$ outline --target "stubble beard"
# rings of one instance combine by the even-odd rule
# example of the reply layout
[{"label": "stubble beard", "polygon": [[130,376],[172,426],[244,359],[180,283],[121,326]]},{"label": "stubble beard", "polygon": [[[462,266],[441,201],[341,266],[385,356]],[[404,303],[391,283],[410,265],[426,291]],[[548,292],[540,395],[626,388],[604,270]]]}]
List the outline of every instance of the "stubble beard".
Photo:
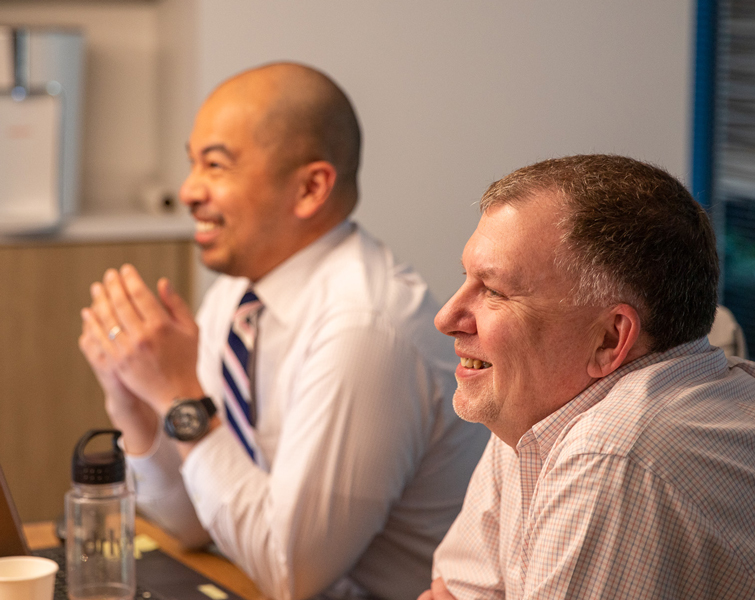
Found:
[{"label": "stubble beard", "polygon": [[456,413],[460,418],[466,421],[476,423],[481,423],[487,425],[495,422],[500,414],[501,406],[496,400],[494,392],[486,386],[484,389],[475,391],[466,389],[464,384],[459,383],[453,397],[453,406]]}]

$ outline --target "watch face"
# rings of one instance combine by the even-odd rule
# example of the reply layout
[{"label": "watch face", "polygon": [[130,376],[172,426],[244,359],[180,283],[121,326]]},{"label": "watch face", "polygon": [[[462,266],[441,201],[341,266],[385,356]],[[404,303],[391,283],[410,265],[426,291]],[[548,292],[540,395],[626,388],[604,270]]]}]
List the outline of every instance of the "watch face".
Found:
[{"label": "watch face", "polygon": [[172,408],[168,416],[174,433],[174,437],[182,441],[187,441],[195,439],[200,436],[206,431],[208,420],[206,413],[201,404],[193,402],[187,402],[178,404]]}]

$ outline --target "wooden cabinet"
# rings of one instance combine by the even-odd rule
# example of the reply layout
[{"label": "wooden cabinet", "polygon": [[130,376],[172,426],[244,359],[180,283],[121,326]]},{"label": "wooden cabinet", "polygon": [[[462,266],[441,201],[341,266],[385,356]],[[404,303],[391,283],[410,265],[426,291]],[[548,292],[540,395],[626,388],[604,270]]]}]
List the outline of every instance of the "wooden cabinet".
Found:
[{"label": "wooden cabinet", "polygon": [[105,269],[129,262],[135,265],[153,290],[158,277],[168,276],[177,291],[186,299],[191,299],[193,264],[192,244],[188,241],[107,243],[73,243],[0,246],[0,461],[24,521],[55,519],[63,512],[63,495],[70,485],[70,459],[75,442],[89,428],[110,426],[103,405],[103,394],[76,344],[81,329],[80,310],[89,304],[89,285],[102,277]]}]

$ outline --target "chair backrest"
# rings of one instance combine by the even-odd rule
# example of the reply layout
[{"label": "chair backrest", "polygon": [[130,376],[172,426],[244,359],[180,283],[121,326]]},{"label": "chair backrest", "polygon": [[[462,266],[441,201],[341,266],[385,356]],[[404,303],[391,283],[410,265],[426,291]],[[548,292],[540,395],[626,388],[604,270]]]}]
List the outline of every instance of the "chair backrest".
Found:
[{"label": "chair backrest", "polygon": [[719,305],[713,326],[708,337],[710,343],[723,349],[727,357],[734,356],[747,359],[747,344],[742,330],[732,313],[726,308]]}]

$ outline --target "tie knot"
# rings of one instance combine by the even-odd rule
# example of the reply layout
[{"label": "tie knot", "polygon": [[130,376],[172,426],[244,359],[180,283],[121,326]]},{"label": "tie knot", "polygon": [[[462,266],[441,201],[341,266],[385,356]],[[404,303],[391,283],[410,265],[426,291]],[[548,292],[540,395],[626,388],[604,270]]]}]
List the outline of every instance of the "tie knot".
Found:
[{"label": "tie knot", "polygon": [[260,302],[259,298],[256,295],[250,287],[244,294],[239,303],[239,307],[243,306],[250,303]]},{"label": "tie knot", "polygon": [[257,325],[257,318],[262,308],[262,303],[251,289],[244,294],[234,315],[233,322],[233,328],[236,333],[244,343],[247,348],[252,347]]}]

